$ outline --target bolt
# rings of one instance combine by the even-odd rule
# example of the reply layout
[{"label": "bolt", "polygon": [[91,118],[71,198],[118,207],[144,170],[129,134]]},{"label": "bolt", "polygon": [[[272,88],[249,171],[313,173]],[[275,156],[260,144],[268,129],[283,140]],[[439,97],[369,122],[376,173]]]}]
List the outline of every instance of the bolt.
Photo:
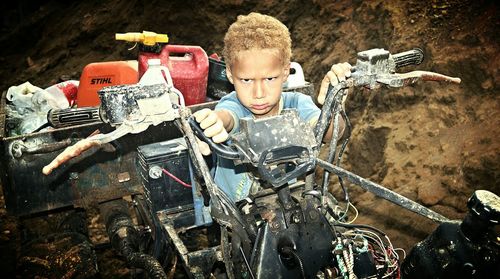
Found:
[{"label": "bolt", "polygon": [[271,222],[271,224],[270,225],[272,229],[276,229],[276,230],[280,228],[280,226],[278,222]]},{"label": "bolt", "polygon": [[72,172],[69,174],[69,178],[73,180],[75,180],[79,178],[79,176],[77,172]]},{"label": "bolt", "polygon": [[149,170],[149,176],[153,179],[157,179],[161,177],[162,177],[162,168],[156,165],[153,165]]}]

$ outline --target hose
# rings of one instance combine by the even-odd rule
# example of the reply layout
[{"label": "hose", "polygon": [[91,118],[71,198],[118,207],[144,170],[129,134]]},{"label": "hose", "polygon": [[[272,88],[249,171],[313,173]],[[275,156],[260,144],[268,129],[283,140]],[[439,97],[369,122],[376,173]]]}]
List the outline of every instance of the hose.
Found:
[{"label": "hose", "polygon": [[105,222],[107,232],[112,246],[123,255],[130,266],[143,269],[147,273],[149,278],[162,279],[166,279],[167,276],[158,260],[150,255],[140,252],[139,253],[138,245],[139,233],[136,229],[129,214],[126,201],[122,200],[114,200],[100,205],[100,210]]}]

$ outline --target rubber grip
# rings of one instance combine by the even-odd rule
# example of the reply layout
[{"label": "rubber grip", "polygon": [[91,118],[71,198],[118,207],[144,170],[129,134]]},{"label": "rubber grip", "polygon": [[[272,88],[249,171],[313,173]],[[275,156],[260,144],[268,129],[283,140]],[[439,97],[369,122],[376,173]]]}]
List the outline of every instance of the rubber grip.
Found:
[{"label": "rubber grip", "polygon": [[421,64],[424,58],[424,54],[422,50],[418,48],[415,48],[409,51],[398,53],[391,56],[394,60],[396,68],[400,68],[406,66],[413,65],[417,65]]},{"label": "rubber grip", "polygon": [[99,107],[83,107],[85,108],[80,108],[72,109],[74,108],[66,109],[62,109],[58,110],[54,109],[49,110],[47,116],[47,120],[50,124],[54,128],[92,123],[96,123],[103,122],[100,116],[100,112]]}]

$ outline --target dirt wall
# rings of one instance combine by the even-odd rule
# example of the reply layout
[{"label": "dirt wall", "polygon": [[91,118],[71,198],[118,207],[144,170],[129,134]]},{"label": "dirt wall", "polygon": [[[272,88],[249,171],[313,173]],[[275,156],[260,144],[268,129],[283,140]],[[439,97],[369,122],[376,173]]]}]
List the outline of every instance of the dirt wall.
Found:
[{"label": "dirt wall", "polygon": [[[373,48],[384,48],[397,53],[417,46],[425,52],[425,60],[417,69],[434,71],[463,79],[460,85],[432,83],[423,83],[400,89],[383,89],[376,91],[356,90],[350,94],[346,109],[353,126],[352,138],[344,158],[345,167],[427,206],[449,218],[462,218],[466,211],[466,201],[475,189],[486,189],[500,195],[500,150],[499,79],[499,23],[498,4],[493,1],[434,0],[430,1],[294,1],[246,1],[236,0],[214,1],[43,1],[40,7],[24,0],[16,4],[4,4],[0,54],[0,90],[28,81],[42,88],[54,84],[63,74],[78,79],[83,67],[90,62],[135,59],[137,49],[129,50],[130,44],[114,41],[114,33],[148,30],[168,34],[171,43],[200,45],[209,53],[221,53],[224,32],[237,15],[257,11],[275,16],[289,27],[293,41],[293,60],[301,63],[307,78],[318,86],[324,74],[333,63],[347,61],[354,64],[357,52]],[[392,238],[395,246],[408,249],[434,229],[434,223],[379,199],[353,185],[348,185],[352,201],[360,212],[359,222],[372,224],[386,231]],[[332,182],[332,188],[337,197],[342,197],[339,187]],[[4,243],[12,239],[4,232],[9,225],[2,225]],[[0,214],[6,218],[3,207]]]}]

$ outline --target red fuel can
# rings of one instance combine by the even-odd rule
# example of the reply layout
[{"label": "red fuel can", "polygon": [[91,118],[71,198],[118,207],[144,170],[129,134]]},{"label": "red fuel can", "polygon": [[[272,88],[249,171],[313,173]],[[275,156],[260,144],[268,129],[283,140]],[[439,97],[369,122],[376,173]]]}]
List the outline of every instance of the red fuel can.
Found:
[{"label": "red fuel can", "polygon": [[138,69],[139,80],[147,69],[148,65],[147,61],[150,59],[160,59],[162,65],[168,67],[170,73],[175,87],[183,94],[186,106],[205,102],[206,97],[208,74],[208,58],[206,53],[200,46],[178,45],[167,44],[163,46],[159,53],[144,51],[140,51],[138,60],[139,64]]}]

